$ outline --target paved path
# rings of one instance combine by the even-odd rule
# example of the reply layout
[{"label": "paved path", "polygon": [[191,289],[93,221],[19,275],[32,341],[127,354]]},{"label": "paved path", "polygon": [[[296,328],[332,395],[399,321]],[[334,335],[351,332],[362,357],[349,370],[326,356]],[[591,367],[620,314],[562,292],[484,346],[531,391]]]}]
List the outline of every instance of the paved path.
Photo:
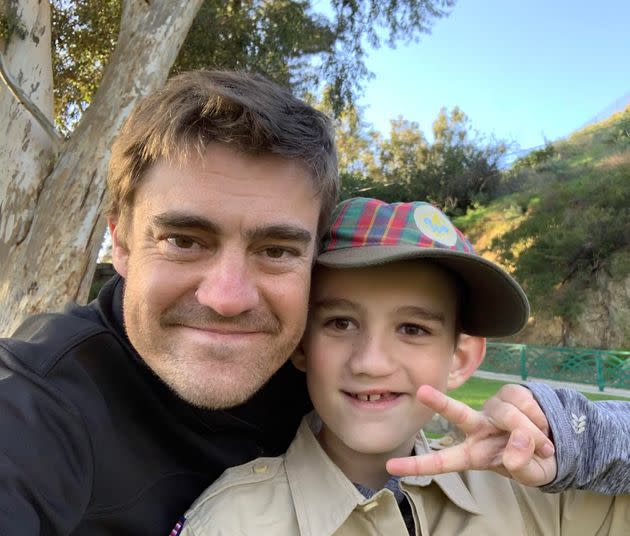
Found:
[{"label": "paved path", "polygon": [[[577,390],[583,392],[595,393],[605,395],[607,394],[617,396],[625,397],[630,399],[630,390],[614,388],[606,388],[602,393],[596,385],[578,383],[562,382],[540,378],[528,377],[528,381],[540,381],[555,387],[565,387]],[[522,383],[521,377],[517,375],[513,375],[477,370],[473,376],[481,378],[516,383]]]}]

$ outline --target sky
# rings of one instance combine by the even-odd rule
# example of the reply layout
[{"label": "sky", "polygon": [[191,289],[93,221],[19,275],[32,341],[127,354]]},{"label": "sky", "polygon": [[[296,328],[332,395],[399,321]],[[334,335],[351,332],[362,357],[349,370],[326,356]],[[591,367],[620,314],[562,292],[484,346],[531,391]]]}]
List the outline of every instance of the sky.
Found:
[{"label": "sky", "polygon": [[389,120],[401,115],[406,119],[417,122],[427,135],[441,107],[459,106],[470,118],[472,126],[481,133],[514,143],[523,150],[568,136],[622,96],[630,97],[630,0],[602,0],[598,2],[581,0],[458,0],[449,16],[435,21],[431,35],[422,35],[420,42],[369,51],[367,66],[376,75],[366,85],[358,104],[364,107],[365,120],[382,133],[389,132]]}]

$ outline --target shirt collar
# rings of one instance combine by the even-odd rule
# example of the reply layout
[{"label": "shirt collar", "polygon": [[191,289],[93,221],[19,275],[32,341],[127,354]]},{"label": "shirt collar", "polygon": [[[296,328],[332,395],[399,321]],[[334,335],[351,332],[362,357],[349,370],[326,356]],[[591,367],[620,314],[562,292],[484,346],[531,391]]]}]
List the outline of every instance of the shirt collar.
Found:
[{"label": "shirt collar", "polygon": [[[313,412],[303,419],[296,435],[286,454],[285,463],[288,481],[293,497],[300,533],[304,536],[317,536],[334,533],[350,515],[355,507],[366,500],[352,483],[330,459],[321,447],[311,429],[311,425],[317,427],[318,416]],[[327,512],[324,517],[321,512]],[[312,505],[317,505],[316,510]]]},{"label": "shirt collar", "polygon": [[[313,411],[302,420],[296,436],[286,454],[285,461],[288,482],[292,492],[300,533],[304,536],[320,536],[324,534],[333,534],[346,520],[356,507],[369,501],[358,491],[354,485],[332,461],[322,449],[312,430],[317,429],[319,418]],[[403,487],[411,496],[412,500],[415,493],[419,493],[418,487],[425,487],[434,481],[451,501],[461,508],[472,513],[480,513],[477,503],[457,472],[432,476],[406,477],[402,479]],[[424,436],[420,431],[415,444],[415,453],[420,454],[432,452]],[[320,512],[326,512],[326,516],[322,516]]]}]

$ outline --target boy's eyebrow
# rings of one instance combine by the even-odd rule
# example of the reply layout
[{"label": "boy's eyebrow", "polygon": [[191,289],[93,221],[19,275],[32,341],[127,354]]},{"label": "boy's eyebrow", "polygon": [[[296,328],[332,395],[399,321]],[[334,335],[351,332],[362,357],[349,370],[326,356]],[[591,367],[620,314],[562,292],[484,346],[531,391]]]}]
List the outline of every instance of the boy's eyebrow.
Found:
[{"label": "boy's eyebrow", "polygon": [[[166,227],[184,229],[197,229],[212,234],[221,234],[221,228],[218,224],[205,217],[197,215],[176,211],[167,211],[153,217],[152,221],[153,227]],[[297,225],[285,224],[275,224],[267,226],[260,226],[251,230],[247,231],[247,238],[252,241],[258,241],[266,239],[270,239],[297,242],[307,246],[313,239],[311,232]]]},{"label": "boy's eyebrow", "polygon": [[437,311],[432,310],[424,307],[413,305],[408,305],[400,307],[395,311],[405,315],[409,315],[423,318],[430,321],[436,321],[442,324],[445,324],[445,317],[444,313]]},{"label": "boy's eyebrow", "polygon": [[359,305],[349,300],[341,298],[323,298],[312,303],[311,306],[312,309],[318,308],[319,309],[332,309],[336,308],[343,309],[351,309],[355,310],[360,309]]},{"label": "boy's eyebrow", "polygon": [[[446,321],[444,313],[415,305],[405,305],[395,309],[395,313],[408,316],[420,317],[429,321],[434,321],[444,325]],[[360,310],[363,308],[358,303],[342,298],[325,298],[320,300],[316,301],[311,304],[311,309],[335,309],[333,308]]]}]

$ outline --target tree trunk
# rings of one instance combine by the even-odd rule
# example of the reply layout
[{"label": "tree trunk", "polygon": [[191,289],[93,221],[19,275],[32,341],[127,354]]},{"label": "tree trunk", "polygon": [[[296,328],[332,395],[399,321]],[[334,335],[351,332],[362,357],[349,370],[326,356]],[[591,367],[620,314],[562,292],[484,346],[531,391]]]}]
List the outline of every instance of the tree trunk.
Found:
[{"label": "tree trunk", "polygon": [[[0,185],[0,248],[0,335],[9,335],[25,317],[36,312],[61,310],[67,302],[86,300],[105,224],[100,215],[105,192],[105,179],[111,144],[121,125],[140,98],[163,85],[193,20],[203,0],[130,0],[124,5],[118,42],[93,101],[69,139],[63,145],[53,164],[54,150],[50,138],[43,140],[43,131],[15,100],[9,103],[6,88],[1,89],[0,114],[7,119],[7,140],[15,140],[0,156],[0,169],[8,169],[4,160],[14,165]],[[50,78],[50,16],[48,3],[32,0],[21,4],[32,4],[38,10],[40,41],[48,41],[46,58],[38,48],[38,58],[30,50],[35,46],[27,40],[15,40],[15,54],[6,58],[27,58],[38,65],[29,66],[28,75],[17,75],[23,89],[32,88],[31,100],[39,102],[46,96],[47,104],[40,103],[41,110],[51,117],[50,84],[38,83],[45,73]],[[19,65],[7,61],[8,67],[18,72]],[[20,162],[12,163],[21,150]],[[23,22],[28,23],[25,12]]]},{"label": "tree trunk", "polygon": [[[0,305],[0,335],[15,325],[16,316],[21,318],[22,299],[14,291],[18,288],[23,290],[29,267],[22,262],[18,264],[17,255],[24,251],[34,215],[37,200],[44,178],[51,171],[54,157],[53,142],[33,116],[14,96],[4,84],[0,83],[0,110],[2,138],[0,145]],[[31,101],[52,122],[53,112],[50,18],[50,3],[31,0],[21,3],[16,15],[26,31],[26,36],[22,37],[15,31],[8,43],[0,42],[0,51],[3,55],[6,67]]]}]

